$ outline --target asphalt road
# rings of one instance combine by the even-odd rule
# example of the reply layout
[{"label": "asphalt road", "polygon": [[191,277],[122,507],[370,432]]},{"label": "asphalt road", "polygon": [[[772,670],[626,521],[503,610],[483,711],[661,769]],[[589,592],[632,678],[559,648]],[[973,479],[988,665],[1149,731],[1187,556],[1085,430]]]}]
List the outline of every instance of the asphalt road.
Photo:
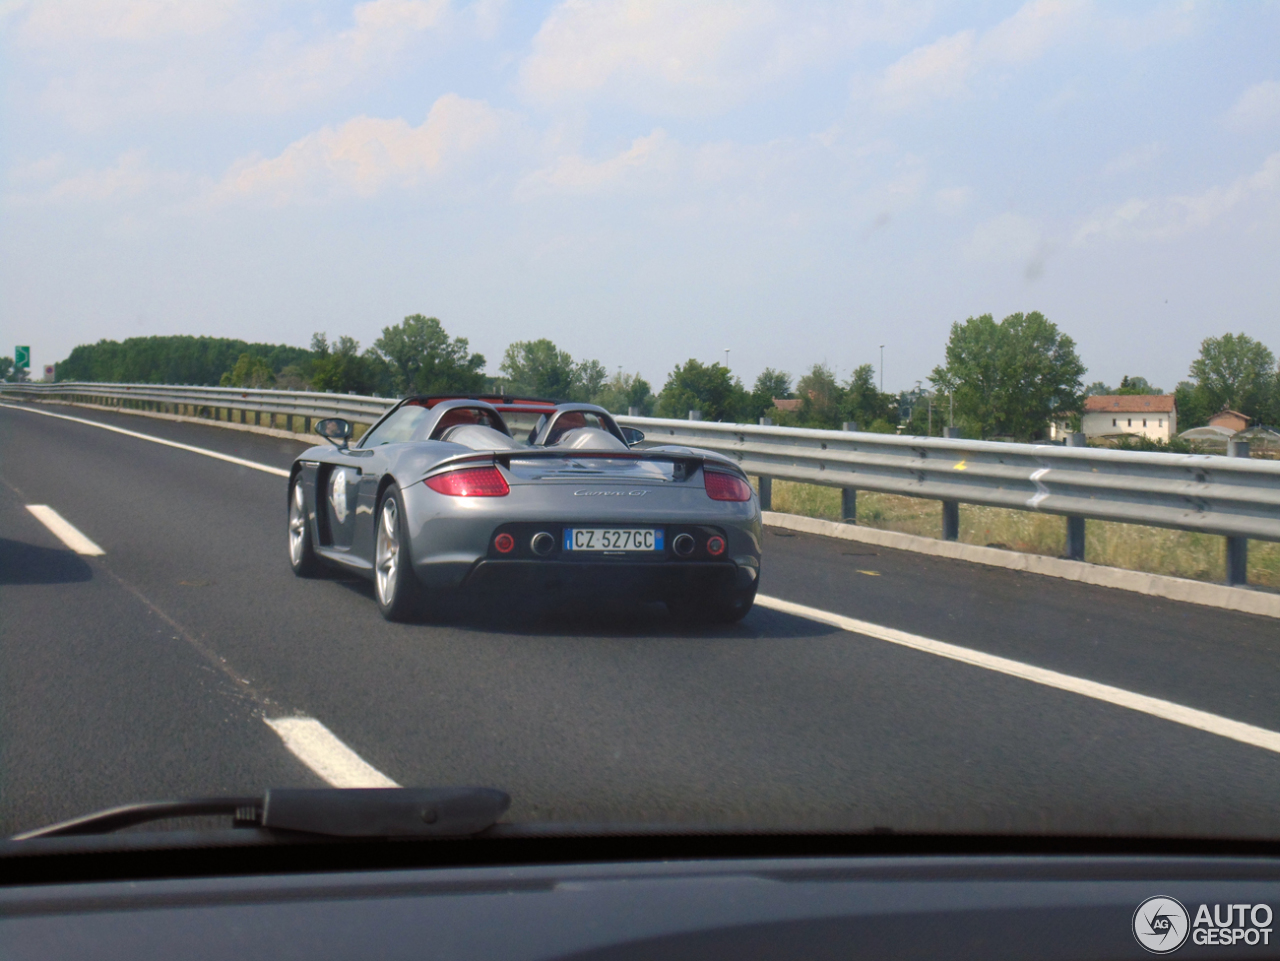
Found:
[{"label": "asphalt road", "polygon": [[[297,580],[285,560],[285,480],[260,471],[36,413],[0,407],[0,832],[6,834],[125,801],[322,784],[291,752],[263,718],[315,717],[371,765],[401,784],[488,784],[512,793],[512,819],[742,823],[867,829],[1280,836],[1280,754],[1102,702],[762,608],[731,629],[682,631],[660,607],[582,605],[569,613],[539,610],[525,598],[501,595],[440,625],[394,625],[382,621],[362,580]],[[1272,730],[1280,730],[1280,628],[1276,621],[976,565],[771,529],[766,534],[762,590],[773,596],[1169,700]],[[286,469],[304,444],[247,433],[67,407],[43,407]],[[106,552],[94,558],[73,554],[26,509],[48,504]]]}]

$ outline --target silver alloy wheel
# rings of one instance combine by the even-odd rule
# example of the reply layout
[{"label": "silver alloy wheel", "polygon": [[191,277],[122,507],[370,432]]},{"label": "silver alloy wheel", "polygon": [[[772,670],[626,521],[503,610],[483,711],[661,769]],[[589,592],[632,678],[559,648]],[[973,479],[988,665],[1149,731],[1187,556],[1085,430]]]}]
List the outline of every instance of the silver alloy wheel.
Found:
[{"label": "silver alloy wheel", "polygon": [[380,603],[385,607],[390,606],[395,596],[399,566],[398,511],[394,497],[388,497],[383,504],[376,540],[376,586]]},{"label": "silver alloy wheel", "polygon": [[304,494],[300,477],[294,485],[289,512],[289,548],[291,561],[295,567],[300,567],[304,562],[307,533]]}]

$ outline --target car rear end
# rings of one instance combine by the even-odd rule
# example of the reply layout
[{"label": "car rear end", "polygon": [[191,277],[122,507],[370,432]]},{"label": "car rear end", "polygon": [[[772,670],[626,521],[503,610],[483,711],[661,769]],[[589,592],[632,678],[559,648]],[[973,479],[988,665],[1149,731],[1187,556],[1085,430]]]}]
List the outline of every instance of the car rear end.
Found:
[{"label": "car rear end", "polygon": [[457,458],[404,490],[416,572],[428,589],[470,588],[481,594],[524,588],[550,595],[588,593],[640,600],[691,600],[700,595],[753,592],[759,573],[761,518],[759,504],[744,474],[730,461],[710,453],[679,448],[621,452],[535,451]]}]

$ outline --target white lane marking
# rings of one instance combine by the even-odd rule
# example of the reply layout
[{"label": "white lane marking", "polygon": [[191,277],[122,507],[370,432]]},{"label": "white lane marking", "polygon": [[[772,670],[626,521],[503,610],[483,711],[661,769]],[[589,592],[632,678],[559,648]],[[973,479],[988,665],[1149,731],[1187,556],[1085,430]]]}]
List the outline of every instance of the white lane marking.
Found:
[{"label": "white lane marking", "polygon": [[843,630],[932,654],[1144,713],[1185,726],[1280,754],[1280,733],[1167,701],[967,648],[828,612],[772,597],[757,596],[756,605],[835,626]]},{"label": "white lane marking", "polygon": [[331,786],[342,788],[393,788],[399,785],[365,761],[318,720],[306,717],[265,719],[267,724],[279,735],[288,750],[301,760],[310,769]]},{"label": "white lane marking", "polygon": [[164,439],[87,419],[54,413],[16,405],[0,403],[0,407],[28,412],[94,427],[169,447],[199,454],[230,463],[282,477],[289,477],[289,471],[211,450]]},{"label": "white lane marking", "polygon": [[50,507],[46,505],[26,505],[28,510],[66,546],[77,554],[89,556],[103,556],[106,552]]}]

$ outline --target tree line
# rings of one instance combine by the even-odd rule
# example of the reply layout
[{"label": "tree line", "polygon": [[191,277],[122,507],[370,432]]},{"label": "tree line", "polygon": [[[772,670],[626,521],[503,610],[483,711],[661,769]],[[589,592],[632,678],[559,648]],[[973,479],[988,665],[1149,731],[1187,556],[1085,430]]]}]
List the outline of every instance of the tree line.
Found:
[{"label": "tree line", "polygon": [[[708,421],[755,422],[763,416],[780,425],[838,429],[850,421],[863,430],[939,435],[953,423],[965,437],[1028,440],[1043,437],[1051,420],[1065,420],[1077,428],[1084,398],[1096,394],[1164,393],[1141,376],[1126,376],[1118,387],[1082,381],[1086,372],[1073,340],[1039,312],[1012,314],[997,322],[990,313],[952,324],[944,362],[929,374],[929,386],[895,394],[878,389],[873,364],[860,364],[842,381],[827,363],[816,363],[795,381],[789,372],[767,368],[749,388],[725,365],[690,359],[672,369],[657,394],[642,376],[619,369],[611,375],[599,360],[578,360],[546,338],[509,344],[495,375],[485,375],[486,361],[463,337],[451,337],[437,318],[415,314],[389,327],[365,350],[350,336],[314,335],[309,348],[193,336],[143,337],[78,346],[55,370],[59,380],[268,387],[393,396],[441,393],[496,393],[596,403],[614,412],[682,418],[695,409]],[[1280,370],[1270,349],[1246,334],[1205,338],[1185,380],[1174,388],[1180,430],[1200,425],[1223,407],[1239,411],[1259,423],[1280,424]],[[0,358],[0,377],[11,375],[12,359]]]}]

